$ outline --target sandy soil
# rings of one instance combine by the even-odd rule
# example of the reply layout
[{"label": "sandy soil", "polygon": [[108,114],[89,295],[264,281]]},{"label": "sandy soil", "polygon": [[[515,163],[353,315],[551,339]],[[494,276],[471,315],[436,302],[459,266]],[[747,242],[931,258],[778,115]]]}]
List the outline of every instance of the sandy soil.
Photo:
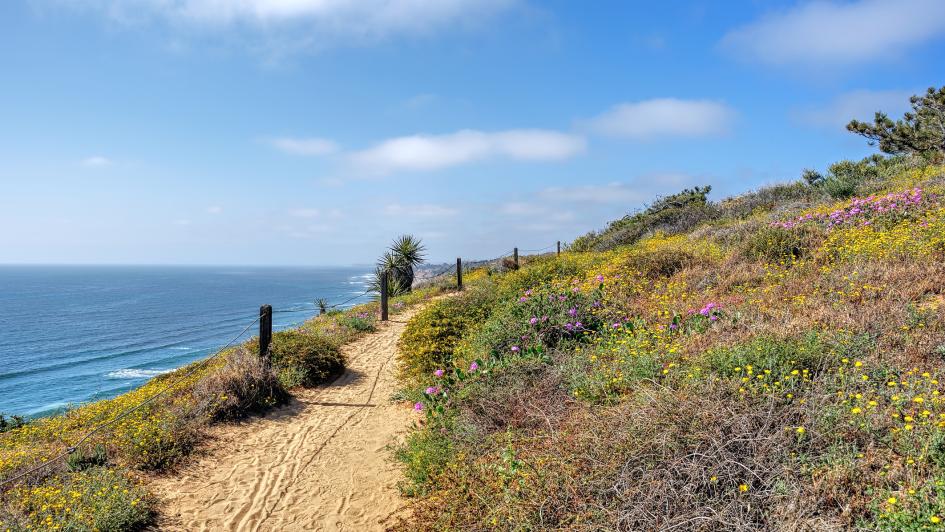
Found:
[{"label": "sandy soil", "polygon": [[383,530],[402,505],[395,485],[400,477],[386,447],[403,436],[413,416],[411,409],[401,404],[391,404],[389,398],[396,389],[394,359],[397,342],[412,312],[406,312],[379,326],[379,330],[343,348],[348,356],[348,370],[332,384],[299,392],[290,404],[244,424],[216,426],[209,452],[175,475],[154,480],[154,489],[164,503],[157,527],[162,530]]}]

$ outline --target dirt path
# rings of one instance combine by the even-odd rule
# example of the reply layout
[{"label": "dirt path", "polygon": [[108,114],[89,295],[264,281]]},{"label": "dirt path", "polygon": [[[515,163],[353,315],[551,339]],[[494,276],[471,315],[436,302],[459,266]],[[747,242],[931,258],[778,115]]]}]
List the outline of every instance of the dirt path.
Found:
[{"label": "dirt path", "polygon": [[343,348],[349,359],[345,374],[330,385],[302,391],[286,406],[249,423],[218,427],[210,453],[175,476],[156,480],[154,488],[165,504],[158,526],[162,530],[382,530],[401,503],[396,487],[400,472],[390,461],[387,446],[402,436],[412,417],[412,411],[403,405],[390,404],[389,398],[396,389],[394,359],[397,342],[412,312],[406,312],[379,326],[379,330]]}]

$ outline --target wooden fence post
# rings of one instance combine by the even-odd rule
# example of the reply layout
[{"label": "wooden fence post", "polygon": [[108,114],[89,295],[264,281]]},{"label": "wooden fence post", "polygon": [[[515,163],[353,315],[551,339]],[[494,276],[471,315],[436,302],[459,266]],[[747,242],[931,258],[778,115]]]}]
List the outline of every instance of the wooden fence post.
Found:
[{"label": "wooden fence post", "polygon": [[561,242],[559,241],[557,241],[557,255],[560,256],[561,252]]},{"label": "wooden fence post", "polygon": [[513,250],[513,258],[516,269],[517,268],[519,267],[519,258],[518,249],[516,246]]},{"label": "wooden fence post", "polygon": [[457,290],[462,291],[463,289],[462,266],[461,258],[458,257],[456,261]]},{"label": "wooden fence post", "polygon": [[388,280],[389,272],[384,270],[381,274],[380,296],[381,314],[381,321],[388,321],[389,314],[388,309]]},{"label": "wooden fence post", "polygon": [[267,304],[260,307],[259,332],[259,355],[268,365],[269,357],[269,350],[272,338],[272,306]]}]

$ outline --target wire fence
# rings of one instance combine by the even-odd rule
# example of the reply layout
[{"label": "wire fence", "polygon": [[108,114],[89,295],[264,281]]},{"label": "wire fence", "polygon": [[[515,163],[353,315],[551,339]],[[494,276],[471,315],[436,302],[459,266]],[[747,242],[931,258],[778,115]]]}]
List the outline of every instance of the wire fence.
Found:
[{"label": "wire fence", "polygon": [[[30,477],[56,464],[72,455],[93,436],[109,429],[135,412],[164,396],[206,364],[220,356],[230,348],[262,319],[261,315],[256,317],[239,332],[211,355],[187,370],[174,372],[168,382],[157,391],[135,404],[123,410],[106,421],[102,422],[85,432],[71,444],[64,443],[62,451],[8,478],[0,479],[0,493],[4,492],[17,482]],[[372,286],[338,303],[329,304],[320,304],[320,300],[316,301],[313,307],[294,307],[270,311],[274,314],[280,314],[306,312],[311,313],[318,310],[341,308],[375,291]],[[543,248],[532,250],[513,250],[491,259],[472,261],[463,265],[463,270],[474,269],[506,258],[518,251],[529,253],[542,252],[554,248],[555,244]],[[425,276],[424,281],[431,281],[457,269],[457,265],[451,264],[431,276]],[[93,421],[98,422],[100,418]]]},{"label": "wire fence", "polygon": [[[0,492],[4,491],[10,486],[16,482],[39,472],[75,453],[79,447],[94,435],[114,425],[136,411],[162,397],[187,378],[201,368],[200,364],[185,371],[174,373],[174,378],[154,394],[120,412],[109,420],[96,426],[85,433],[72,444],[65,447],[59,454],[47,459],[36,465],[9,478],[0,480]],[[254,325],[261,319],[258,315],[254,320],[244,327],[240,332],[221,347],[212,355],[204,359],[202,363],[208,363],[222,354],[238,340]]]}]

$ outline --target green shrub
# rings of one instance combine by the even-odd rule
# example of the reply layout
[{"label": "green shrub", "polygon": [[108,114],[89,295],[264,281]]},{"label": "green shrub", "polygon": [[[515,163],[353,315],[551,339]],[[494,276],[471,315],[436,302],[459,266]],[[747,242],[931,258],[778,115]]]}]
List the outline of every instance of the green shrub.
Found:
[{"label": "green shrub", "polygon": [[360,312],[356,314],[346,316],[339,321],[344,326],[345,326],[358,332],[371,332],[375,330],[375,324],[376,320],[373,314],[366,312]]},{"label": "green shrub", "polygon": [[601,325],[600,317],[591,310],[601,296],[599,290],[588,292],[565,291],[546,288],[539,283],[539,288],[523,291],[516,297],[506,299],[477,330],[466,338],[456,354],[466,363],[479,359],[486,360],[499,360],[514,353],[534,349],[546,353],[566,341],[581,341],[590,332],[597,330]]},{"label": "green shrub", "polygon": [[448,436],[438,428],[429,427],[413,431],[408,435],[403,444],[396,448],[394,452],[394,458],[403,465],[402,469],[405,479],[398,484],[401,491],[404,495],[412,497],[427,495],[435,483],[436,478],[443,471],[454,454],[453,444]]},{"label": "green shrub", "polygon": [[422,384],[430,381],[432,373],[437,369],[452,367],[454,352],[463,334],[472,332],[488,317],[492,309],[494,299],[490,291],[482,288],[471,288],[456,296],[435,301],[419,312],[410,320],[399,342],[400,378],[410,383]]},{"label": "green shrub", "polygon": [[[343,354],[336,344],[320,334],[309,334],[296,330],[287,330],[274,333],[270,349],[271,363],[283,386],[289,387],[297,385],[312,386],[329,380],[343,372],[346,362]],[[247,349],[251,352],[258,350],[258,339],[247,344]]]},{"label": "green shrub", "polygon": [[751,258],[763,260],[770,262],[788,261],[806,256],[811,250],[816,248],[822,235],[815,226],[807,225],[803,225],[790,228],[785,228],[777,226],[770,226],[760,227],[750,234],[743,246],[744,254]]},{"label": "green shrub", "polygon": [[23,417],[15,415],[11,416],[8,418],[1,414],[0,415],[0,433],[6,432],[20,427],[27,423]]},{"label": "green shrub", "polygon": [[714,349],[705,354],[708,369],[722,376],[731,376],[734,370],[741,377],[740,371],[744,371],[750,366],[753,374],[763,373],[770,371],[771,378],[777,379],[791,374],[793,370],[817,373],[832,364],[837,364],[843,355],[860,348],[861,344],[848,337],[827,338],[824,333],[811,332],[799,338],[781,338],[765,336],[752,339],[748,343]]},{"label": "green shrub", "polygon": [[606,229],[600,232],[592,232],[578,238],[570,246],[571,251],[604,251],[623,245],[631,244],[648,235],[661,232],[671,235],[690,230],[703,222],[717,218],[720,214],[718,208],[707,200],[707,195],[712,190],[710,186],[689,189],[658,199],[644,210],[611,222]]}]

